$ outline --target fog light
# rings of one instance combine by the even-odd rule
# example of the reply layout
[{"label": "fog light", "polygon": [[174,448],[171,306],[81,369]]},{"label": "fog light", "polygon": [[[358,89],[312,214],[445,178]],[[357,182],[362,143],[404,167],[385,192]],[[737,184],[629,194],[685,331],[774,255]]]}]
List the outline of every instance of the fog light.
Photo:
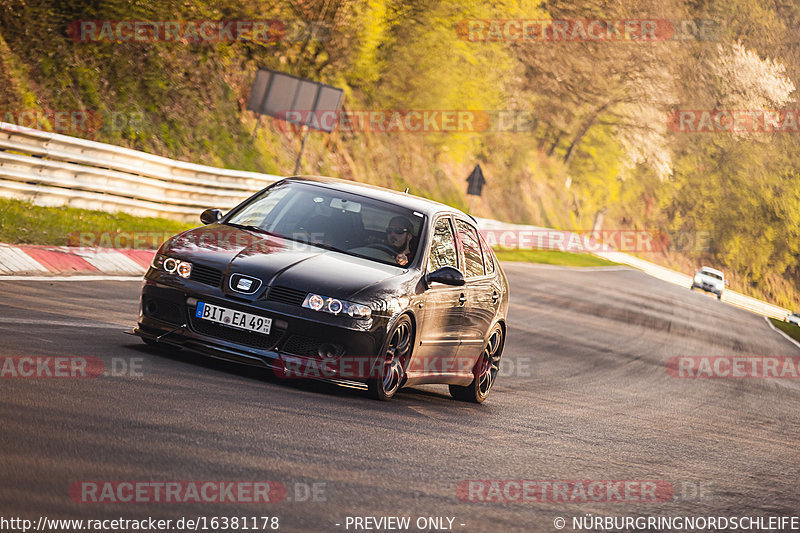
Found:
[{"label": "fog light", "polygon": [[333,358],[339,356],[341,353],[341,347],[338,345],[330,343],[324,343],[319,346],[318,351],[318,355],[322,358]]},{"label": "fog light", "polygon": [[157,313],[158,309],[157,303],[153,300],[147,299],[144,305],[144,311],[146,315],[154,315]]}]

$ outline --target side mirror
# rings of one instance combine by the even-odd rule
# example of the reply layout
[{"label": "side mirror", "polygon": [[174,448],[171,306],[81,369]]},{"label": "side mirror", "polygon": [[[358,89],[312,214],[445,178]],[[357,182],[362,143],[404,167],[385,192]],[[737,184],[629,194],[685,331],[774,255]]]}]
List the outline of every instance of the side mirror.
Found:
[{"label": "side mirror", "polygon": [[222,216],[222,211],[219,209],[215,209],[211,208],[203,211],[200,217],[201,222],[204,224],[210,224],[218,221]]},{"label": "side mirror", "polygon": [[465,279],[462,273],[454,267],[448,266],[444,266],[426,275],[426,280],[428,284],[433,282],[456,286],[463,286],[465,283]]}]

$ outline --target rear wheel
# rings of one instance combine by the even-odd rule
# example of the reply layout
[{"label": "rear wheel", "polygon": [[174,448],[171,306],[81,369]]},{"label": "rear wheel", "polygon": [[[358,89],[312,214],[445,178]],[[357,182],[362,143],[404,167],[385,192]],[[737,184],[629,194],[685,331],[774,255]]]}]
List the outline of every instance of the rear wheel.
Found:
[{"label": "rear wheel", "polygon": [[393,327],[388,337],[388,342],[381,359],[377,362],[377,367],[374,371],[375,377],[370,378],[367,384],[372,397],[379,400],[387,400],[393,397],[402,385],[405,378],[405,369],[411,354],[413,343],[413,333],[411,319],[406,315],[402,315]]},{"label": "rear wheel", "polygon": [[456,400],[481,403],[487,398],[496,378],[498,372],[504,344],[502,328],[497,324],[492,331],[484,349],[473,370],[474,377],[471,384],[465,387],[454,385],[449,386],[450,393]]}]

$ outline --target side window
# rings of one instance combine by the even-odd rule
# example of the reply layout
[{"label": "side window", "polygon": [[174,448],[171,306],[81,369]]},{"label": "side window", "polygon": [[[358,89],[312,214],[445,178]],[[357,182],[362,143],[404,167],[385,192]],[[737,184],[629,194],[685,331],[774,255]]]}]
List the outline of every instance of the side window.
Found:
[{"label": "side window", "polygon": [[482,254],[479,240],[477,230],[467,223],[461,220],[456,220],[457,231],[459,240],[462,246],[465,260],[465,278],[481,276],[485,274]]},{"label": "side window", "polygon": [[430,251],[430,256],[428,264],[428,271],[432,272],[444,266],[451,266],[458,269],[458,262],[454,236],[451,224],[448,218],[441,218],[436,223]]},{"label": "side window", "polygon": [[480,237],[480,241],[483,252],[484,262],[484,266],[486,274],[493,274],[495,270],[494,262],[491,250],[483,237],[479,235]]}]

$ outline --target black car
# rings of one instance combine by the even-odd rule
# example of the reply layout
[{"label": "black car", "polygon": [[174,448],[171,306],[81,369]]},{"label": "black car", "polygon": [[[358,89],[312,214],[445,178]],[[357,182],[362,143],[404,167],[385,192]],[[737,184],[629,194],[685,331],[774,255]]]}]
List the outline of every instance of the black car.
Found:
[{"label": "black car", "polygon": [[504,346],[509,292],[507,279],[494,254],[481,237],[472,218],[453,208],[411,195],[333,178],[293,177],[274,183],[222,216],[220,210],[207,209],[200,218],[207,225],[175,235],[160,247],[144,279],[138,327],[133,331],[147,343],[188,348],[210,356],[271,368],[279,376],[331,380],[367,388],[378,399],[390,399],[400,387],[429,383],[448,384],[454,398],[481,403],[487,396],[497,375]]}]

